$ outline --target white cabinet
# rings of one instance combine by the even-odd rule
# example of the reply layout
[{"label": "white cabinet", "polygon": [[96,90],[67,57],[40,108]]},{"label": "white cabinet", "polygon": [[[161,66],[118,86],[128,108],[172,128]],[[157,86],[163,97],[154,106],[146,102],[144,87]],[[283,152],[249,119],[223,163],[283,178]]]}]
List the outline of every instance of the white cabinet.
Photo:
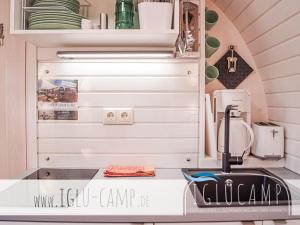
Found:
[{"label": "white cabinet", "polygon": [[[109,25],[109,29],[106,30],[102,29],[89,29],[67,30],[28,30],[24,29],[24,13],[23,9],[29,7],[31,1],[17,0],[11,0],[11,19],[12,17],[10,32],[13,34],[20,35],[26,39],[29,42],[41,47],[55,47],[70,46],[74,47],[95,46],[136,47],[174,47],[179,33],[179,0],[174,0],[174,23],[172,29],[163,31],[152,31],[136,29],[117,29],[119,30],[114,29],[115,13],[115,1],[107,0],[88,0],[91,4],[89,11],[89,18],[95,24],[99,24],[99,12],[106,12],[108,15]],[[27,4],[24,6],[21,4]]]},{"label": "white cabinet", "polygon": [[263,221],[263,225],[298,225],[300,224],[300,220],[276,220],[272,221]]}]

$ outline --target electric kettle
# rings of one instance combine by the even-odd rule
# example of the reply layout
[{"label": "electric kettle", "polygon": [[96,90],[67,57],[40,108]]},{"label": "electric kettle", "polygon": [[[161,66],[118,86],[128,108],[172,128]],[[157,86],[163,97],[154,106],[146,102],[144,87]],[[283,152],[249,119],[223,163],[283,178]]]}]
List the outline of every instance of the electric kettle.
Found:
[{"label": "electric kettle", "polygon": [[[254,133],[251,127],[240,117],[231,117],[230,120],[230,135],[229,150],[232,156],[241,156],[245,152],[245,156],[250,154],[250,149],[254,142]],[[225,122],[225,118],[223,118],[220,125],[218,137],[218,151],[220,152],[224,152],[224,144]]]}]

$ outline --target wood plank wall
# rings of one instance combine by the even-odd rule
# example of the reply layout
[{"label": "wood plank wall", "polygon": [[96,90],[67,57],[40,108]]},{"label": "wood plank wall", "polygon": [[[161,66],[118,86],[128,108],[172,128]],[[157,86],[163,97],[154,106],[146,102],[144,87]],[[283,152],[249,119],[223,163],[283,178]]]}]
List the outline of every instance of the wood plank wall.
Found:
[{"label": "wood plank wall", "polygon": [[[158,168],[169,168],[196,167],[199,155],[199,126],[198,122],[199,104],[199,69],[197,61],[189,60],[117,60],[75,61],[47,60],[39,58],[38,67],[38,79],[77,79],[79,84],[79,116],[78,121],[38,121],[38,145],[39,167],[105,167],[110,164],[131,165],[153,165]],[[134,108],[134,125],[103,125],[103,108]],[[47,55],[48,49],[39,49],[39,56]]]},{"label": "wood plank wall", "polygon": [[25,42],[9,34],[9,0],[2,0],[0,8],[0,23],[4,23],[5,33],[5,41],[4,46],[0,46],[0,178],[12,178],[23,173],[26,168],[26,144],[25,121]]},{"label": "wood plank wall", "polygon": [[247,44],[255,60],[263,81],[267,99],[269,116],[270,120],[276,122],[285,127],[286,131],[286,144],[285,148],[286,154],[286,167],[300,173],[300,74],[300,31],[299,27],[300,21],[300,0],[295,0],[212,0],[217,6],[221,8],[234,24],[241,33]]}]

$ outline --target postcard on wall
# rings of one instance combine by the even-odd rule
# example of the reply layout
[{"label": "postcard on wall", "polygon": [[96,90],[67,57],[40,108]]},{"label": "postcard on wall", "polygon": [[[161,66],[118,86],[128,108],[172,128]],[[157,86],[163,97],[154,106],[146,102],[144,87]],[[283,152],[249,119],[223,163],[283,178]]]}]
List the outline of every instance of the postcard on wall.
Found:
[{"label": "postcard on wall", "polygon": [[59,80],[39,79],[38,82],[38,88],[37,92],[38,102],[38,120],[78,120],[78,80]]}]

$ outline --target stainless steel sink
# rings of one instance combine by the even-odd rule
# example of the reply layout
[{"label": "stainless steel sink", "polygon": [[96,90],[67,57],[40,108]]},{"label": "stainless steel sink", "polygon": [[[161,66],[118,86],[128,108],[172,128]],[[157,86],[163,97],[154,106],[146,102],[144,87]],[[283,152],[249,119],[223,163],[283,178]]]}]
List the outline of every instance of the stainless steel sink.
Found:
[{"label": "stainless steel sink", "polygon": [[[221,207],[264,206],[289,206],[291,203],[291,197],[289,189],[283,180],[268,171],[264,169],[257,168],[255,169],[232,169],[232,173],[228,174],[222,173],[220,169],[182,169],[182,172],[188,175],[186,177],[189,182],[189,187],[198,206],[199,207]],[[199,175],[204,181],[192,181],[188,178],[199,178]],[[209,178],[210,174],[215,175],[214,180],[205,181],[205,178]]]}]

